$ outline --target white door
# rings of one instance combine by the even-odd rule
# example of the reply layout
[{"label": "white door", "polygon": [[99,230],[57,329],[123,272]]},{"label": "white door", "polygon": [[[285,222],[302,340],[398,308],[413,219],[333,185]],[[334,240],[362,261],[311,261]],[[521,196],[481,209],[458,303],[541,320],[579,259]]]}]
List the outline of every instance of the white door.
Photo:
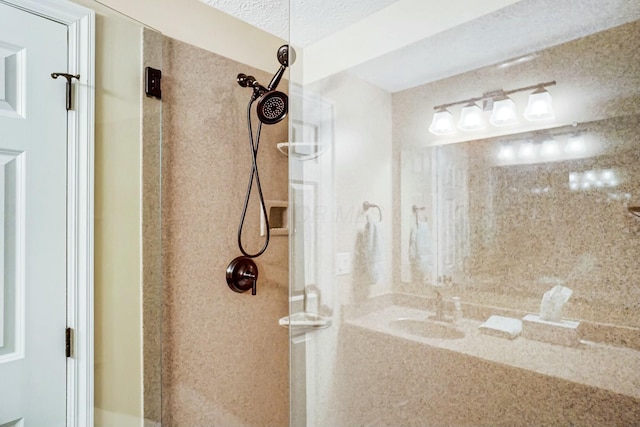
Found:
[{"label": "white door", "polygon": [[435,202],[437,214],[438,245],[437,249],[438,263],[438,276],[446,283],[452,280],[457,281],[463,277],[463,270],[465,261],[469,253],[468,199],[467,180],[467,154],[462,144],[450,144],[438,147],[436,159],[437,181],[437,196]]},{"label": "white door", "polygon": [[64,339],[66,326],[66,137],[65,80],[52,80],[51,72],[67,72],[67,26],[0,3],[0,214],[3,225],[0,232],[0,427],[61,427],[66,425],[66,360]]}]

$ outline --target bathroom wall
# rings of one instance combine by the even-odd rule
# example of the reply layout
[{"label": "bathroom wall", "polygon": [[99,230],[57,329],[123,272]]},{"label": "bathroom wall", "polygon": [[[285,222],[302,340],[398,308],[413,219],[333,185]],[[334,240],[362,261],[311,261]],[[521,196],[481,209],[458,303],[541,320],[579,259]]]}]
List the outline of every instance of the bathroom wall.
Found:
[{"label": "bathroom wall", "polygon": [[154,29],[162,34],[244,63],[249,63],[257,68],[268,71],[277,69],[274,64],[275,51],[284,41],[243,21],[226,14],[197,0],[138,0],[134,1],[126,0],[102,0],[98,1]]},{"label": "bathroom wall", "polygon": [[[235,84],[239,72],[254,75],[260,82],[267,83],[273,75],[165,36],[163,54],[163,156],[162,187],[164,312],[163,329],[163,425],[283,426],[288,424],[288,332],[278,325],[278,319],[288,314],[288,236],[273,236],[265,254],[255,259],[259,269],[257,295],[235,293],[226,285],[225,272],[229,263],[240,254],[236,235],[251,165],[246,119],[246,106],[252,92]],[[265,200],[287,200],[287,158],[277,151],[275,144],[287,140],[287,121],[263,128],[258,161]],[[248,252],[257,252],[263,241],[259,234],[259,209],[254,186],[243,235],[243,243]]]},{"label": "bathroom wall", "polygon": [[[388,292],[391,288],[391,268],[392,262],[390,246],[394,232],[392,225],[391,132],[391,94],[373,85],[347,73],[341,73],[305,87],[305,91],[319,96],[334,105],[334,133],[333,152],[334,182],[342,184],[335,187],[334,208],[335,253],[349,253],[351,273],[337,276],[335,285],[338,304],[345,304]],[[379,213],[375,208],[363,213],[362,203],[366,201],[381,207],[384,238],[384,258],[381,278],[375,283],[366,280],[361,273],[364,261],[357,253],[356,241],[363,231],[368,218],[373,222],[379,221]],[[333,185],[326,181],[321,185]]]}]

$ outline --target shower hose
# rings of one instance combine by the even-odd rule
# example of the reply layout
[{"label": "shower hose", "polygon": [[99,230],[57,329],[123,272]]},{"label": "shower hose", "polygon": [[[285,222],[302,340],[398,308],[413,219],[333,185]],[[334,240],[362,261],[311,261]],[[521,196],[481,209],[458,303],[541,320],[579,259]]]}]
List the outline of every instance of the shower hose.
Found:
[{"label": "shower hose", "polygon": [[[269,243],[270,237],[270,228],[259,176],[257,164],[257,156],[259,147],[262,124],[259,120],[255,138],[253,134],[251,116],[251,108],[256,98],[253,95],[247,106],[247,123],[252,163],[251,171],[243,207],[237,235],[238,245],[240,250],[244,256],[251,258],[257,257],[264,253]],[[266,232],[266,236],[263,246],[257,253],[253,254],[248,253],[244,248],[242,244],[242,233],[248,208],[251,193],[253,186],[254,177],[264,220]]]}]

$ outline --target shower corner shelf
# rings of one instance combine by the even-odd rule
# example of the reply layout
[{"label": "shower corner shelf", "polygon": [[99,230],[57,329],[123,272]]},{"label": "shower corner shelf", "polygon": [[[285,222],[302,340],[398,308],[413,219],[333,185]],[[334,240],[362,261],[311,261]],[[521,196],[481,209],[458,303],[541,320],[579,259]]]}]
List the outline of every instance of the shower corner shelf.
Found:
[{"label": "shower corner shelf", "polygon": [[309,160],[314,159],[321,155],[325,150],[322,145],[316,142],[282,142],[276,144],[276,147],[280,153],[288,157],[290,156],[293,158],[300,160]]},{"label": "shower corner shelf", "polygon": [[325,317],[315,313],[305,312],[299,312],[279,319],[279,325],[285,328],[297,330],[312,329],[323,329],[331,326],[331,319]]}]

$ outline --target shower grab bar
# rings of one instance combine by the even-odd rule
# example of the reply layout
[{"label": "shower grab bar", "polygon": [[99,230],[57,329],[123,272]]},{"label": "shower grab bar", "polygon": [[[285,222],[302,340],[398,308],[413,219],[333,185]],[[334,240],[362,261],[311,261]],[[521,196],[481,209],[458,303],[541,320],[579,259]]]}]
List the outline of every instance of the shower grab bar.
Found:
[{"label": "shower grab bar", "polygon": [[382,222],[382,213],[381,209],[378,205],[370,203],[371,202],[366,201],[362,203],[363,212],[365,212],[371,208],[377,208],[380,218],[380,222]]}]

